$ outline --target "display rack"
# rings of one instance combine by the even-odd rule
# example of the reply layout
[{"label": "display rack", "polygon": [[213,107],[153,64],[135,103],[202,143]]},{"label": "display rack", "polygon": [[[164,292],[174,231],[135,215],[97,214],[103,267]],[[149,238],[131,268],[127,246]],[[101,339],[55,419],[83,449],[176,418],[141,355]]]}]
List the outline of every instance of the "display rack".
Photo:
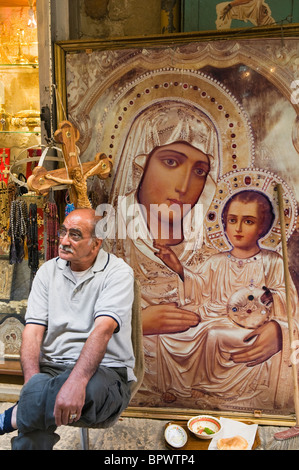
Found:
[{"label": "display rack", "polygon": [[[41,150],[37,151],[41,144],[39,75],[37,32],[35,13],[27,0],[16,2],[12,0],[7,5],[2,2],[0,8],[0,175],[2,206],[2,213],[8,205],[7,198],[9,185],[14,185],[18,188],[17,184],[19,173],[25,174],[25,181],[32,168],[38,161]],[[22,374],[19,357],[19,351],[26,307],[26,294],[30,280],[30,273],[26,262],[19,265],[11,265],[9,258],[9,245],[2,242],[9,239],[9,209],[2,215],[0,230],[0,252],[2,276],[7,282],[5,295],[0,296],[0,371],[1,383],[22,383]],[[21,196],[28,206],[33,198]],[[19,294],[17,299],[10,293],[17,290]],[[39,207],[43,202],[37,201]],[[26,160],[22,164],[21,159]],[[4,220],[6,215],[7,224]]]}]

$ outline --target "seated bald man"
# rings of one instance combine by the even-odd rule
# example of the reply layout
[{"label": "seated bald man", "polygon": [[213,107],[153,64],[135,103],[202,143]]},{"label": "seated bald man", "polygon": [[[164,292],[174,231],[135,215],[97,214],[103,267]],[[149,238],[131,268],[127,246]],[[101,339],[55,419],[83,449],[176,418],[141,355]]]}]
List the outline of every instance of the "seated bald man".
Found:
[{"label": "seated bald man", "polygon": [[18,436],[12,439],[12,450],[51,450],[60,437],[54,432],[59,425],[82,424],[86,426],[94,426],[107,420],[111,420],[129,404],[131,383],[136,380],[133,370],[134,358],[131,340],[131,315],[134,292],[134,278],[132,269],[121,259],[104,251],[101,240],[96,235],[96,214],[92,209],[77,209],[69,214],[60,228],[59,256],[44,263],[35,276],[29,297],[21,348],[21,361],[24,377],[24,383],[18,404],[5,411],[0,417],[0,434],[18,429]]}]

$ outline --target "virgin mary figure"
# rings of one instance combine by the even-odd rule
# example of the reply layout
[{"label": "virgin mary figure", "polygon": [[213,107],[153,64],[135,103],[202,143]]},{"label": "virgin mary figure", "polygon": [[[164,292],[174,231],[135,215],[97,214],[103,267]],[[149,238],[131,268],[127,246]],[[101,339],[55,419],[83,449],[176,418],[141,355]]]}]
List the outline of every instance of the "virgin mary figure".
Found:
[{"label": "virgin mary figure", "polygon": [[192,103],[176,99],[166,99],[152,104],[141,111],[136,117],[131,126],[124,144],[112,192],[113,197],[112,202],[117,210],[117,224],[112,250],[128,262],[133,268],[136,276],[141,283],[142,297],[142,316],[144,337],[145,375],[142,386],[136,397],[137,402],[151,406],[168,400],[163,385],[163,374],[160,368],[159,343],[163,335],[175,335],[197,325],[200,319],[197,314],[180,306],[177,278],[177,274],[166,266],[156,255],[155,241],[171,246],[182,263],[192,270],[210,256],[215,250],[205,246],[203,232],[203,217],[209,207],[215,191],[219,164],[220,144],[219,133],[216,126],[207,113]]}]

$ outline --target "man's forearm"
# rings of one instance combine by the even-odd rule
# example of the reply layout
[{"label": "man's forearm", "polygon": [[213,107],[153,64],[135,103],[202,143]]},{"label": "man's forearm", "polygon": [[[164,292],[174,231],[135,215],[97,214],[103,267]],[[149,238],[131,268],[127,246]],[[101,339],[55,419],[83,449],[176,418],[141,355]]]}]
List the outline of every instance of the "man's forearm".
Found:
[{"label": "man's forearm", "polygon": [[23,332],[21,350],[21,364],[23,372],[24,378],[24,383],[28,382],[28,381],[32,376],[40,371],[39,363],[41,342],[45,328],[39,325],[26,325],[26,326]]},{"label": "man's forearm", "polygon": [[112,335],[116,325],[111,322],[111,318],[107,317],[102,317],[102,321],[107,321],[107,325],[110,324],[108,328],[104,330],[100,327],[94,329],[87,340],[82,350],[78,360],[69,378],[78,381],[79,379],[82,385],[86,386],[90,379],[96,371],[105,354],[108,342]]},{"label": "man's forearm", "polygon": [[29,349],[26,344],[23,344],[21,350],[21,364],[23,372],[24,378],[24,382],[26,383],[34,374],[39,373],[40,369],[39,364],[39,354],[38,350],[33,347],[31,344]]}]

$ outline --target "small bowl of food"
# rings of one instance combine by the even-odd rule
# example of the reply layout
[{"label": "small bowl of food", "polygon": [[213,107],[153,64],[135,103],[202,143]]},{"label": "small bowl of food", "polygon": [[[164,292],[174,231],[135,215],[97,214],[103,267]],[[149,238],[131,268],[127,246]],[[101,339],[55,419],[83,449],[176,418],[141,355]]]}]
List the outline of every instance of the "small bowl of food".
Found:
[{"label": "small bowl of food", "polygon": [[186,431],[180,426],[176,424],[170,423],[167,424],[165,431],[164,436],[167,443],[171,446],[175,448],[180,448],[184,446],[187,442],[188,438]]},{"label": "small bowl of food", "polygon": [[201,439],[211,439],[215,437],[219,433],[221,429],[221,425],[220,421],[216,418],[212,416],[206,415],[200,415],[191,418],[187,424],[188,429],[196,436]]}]

